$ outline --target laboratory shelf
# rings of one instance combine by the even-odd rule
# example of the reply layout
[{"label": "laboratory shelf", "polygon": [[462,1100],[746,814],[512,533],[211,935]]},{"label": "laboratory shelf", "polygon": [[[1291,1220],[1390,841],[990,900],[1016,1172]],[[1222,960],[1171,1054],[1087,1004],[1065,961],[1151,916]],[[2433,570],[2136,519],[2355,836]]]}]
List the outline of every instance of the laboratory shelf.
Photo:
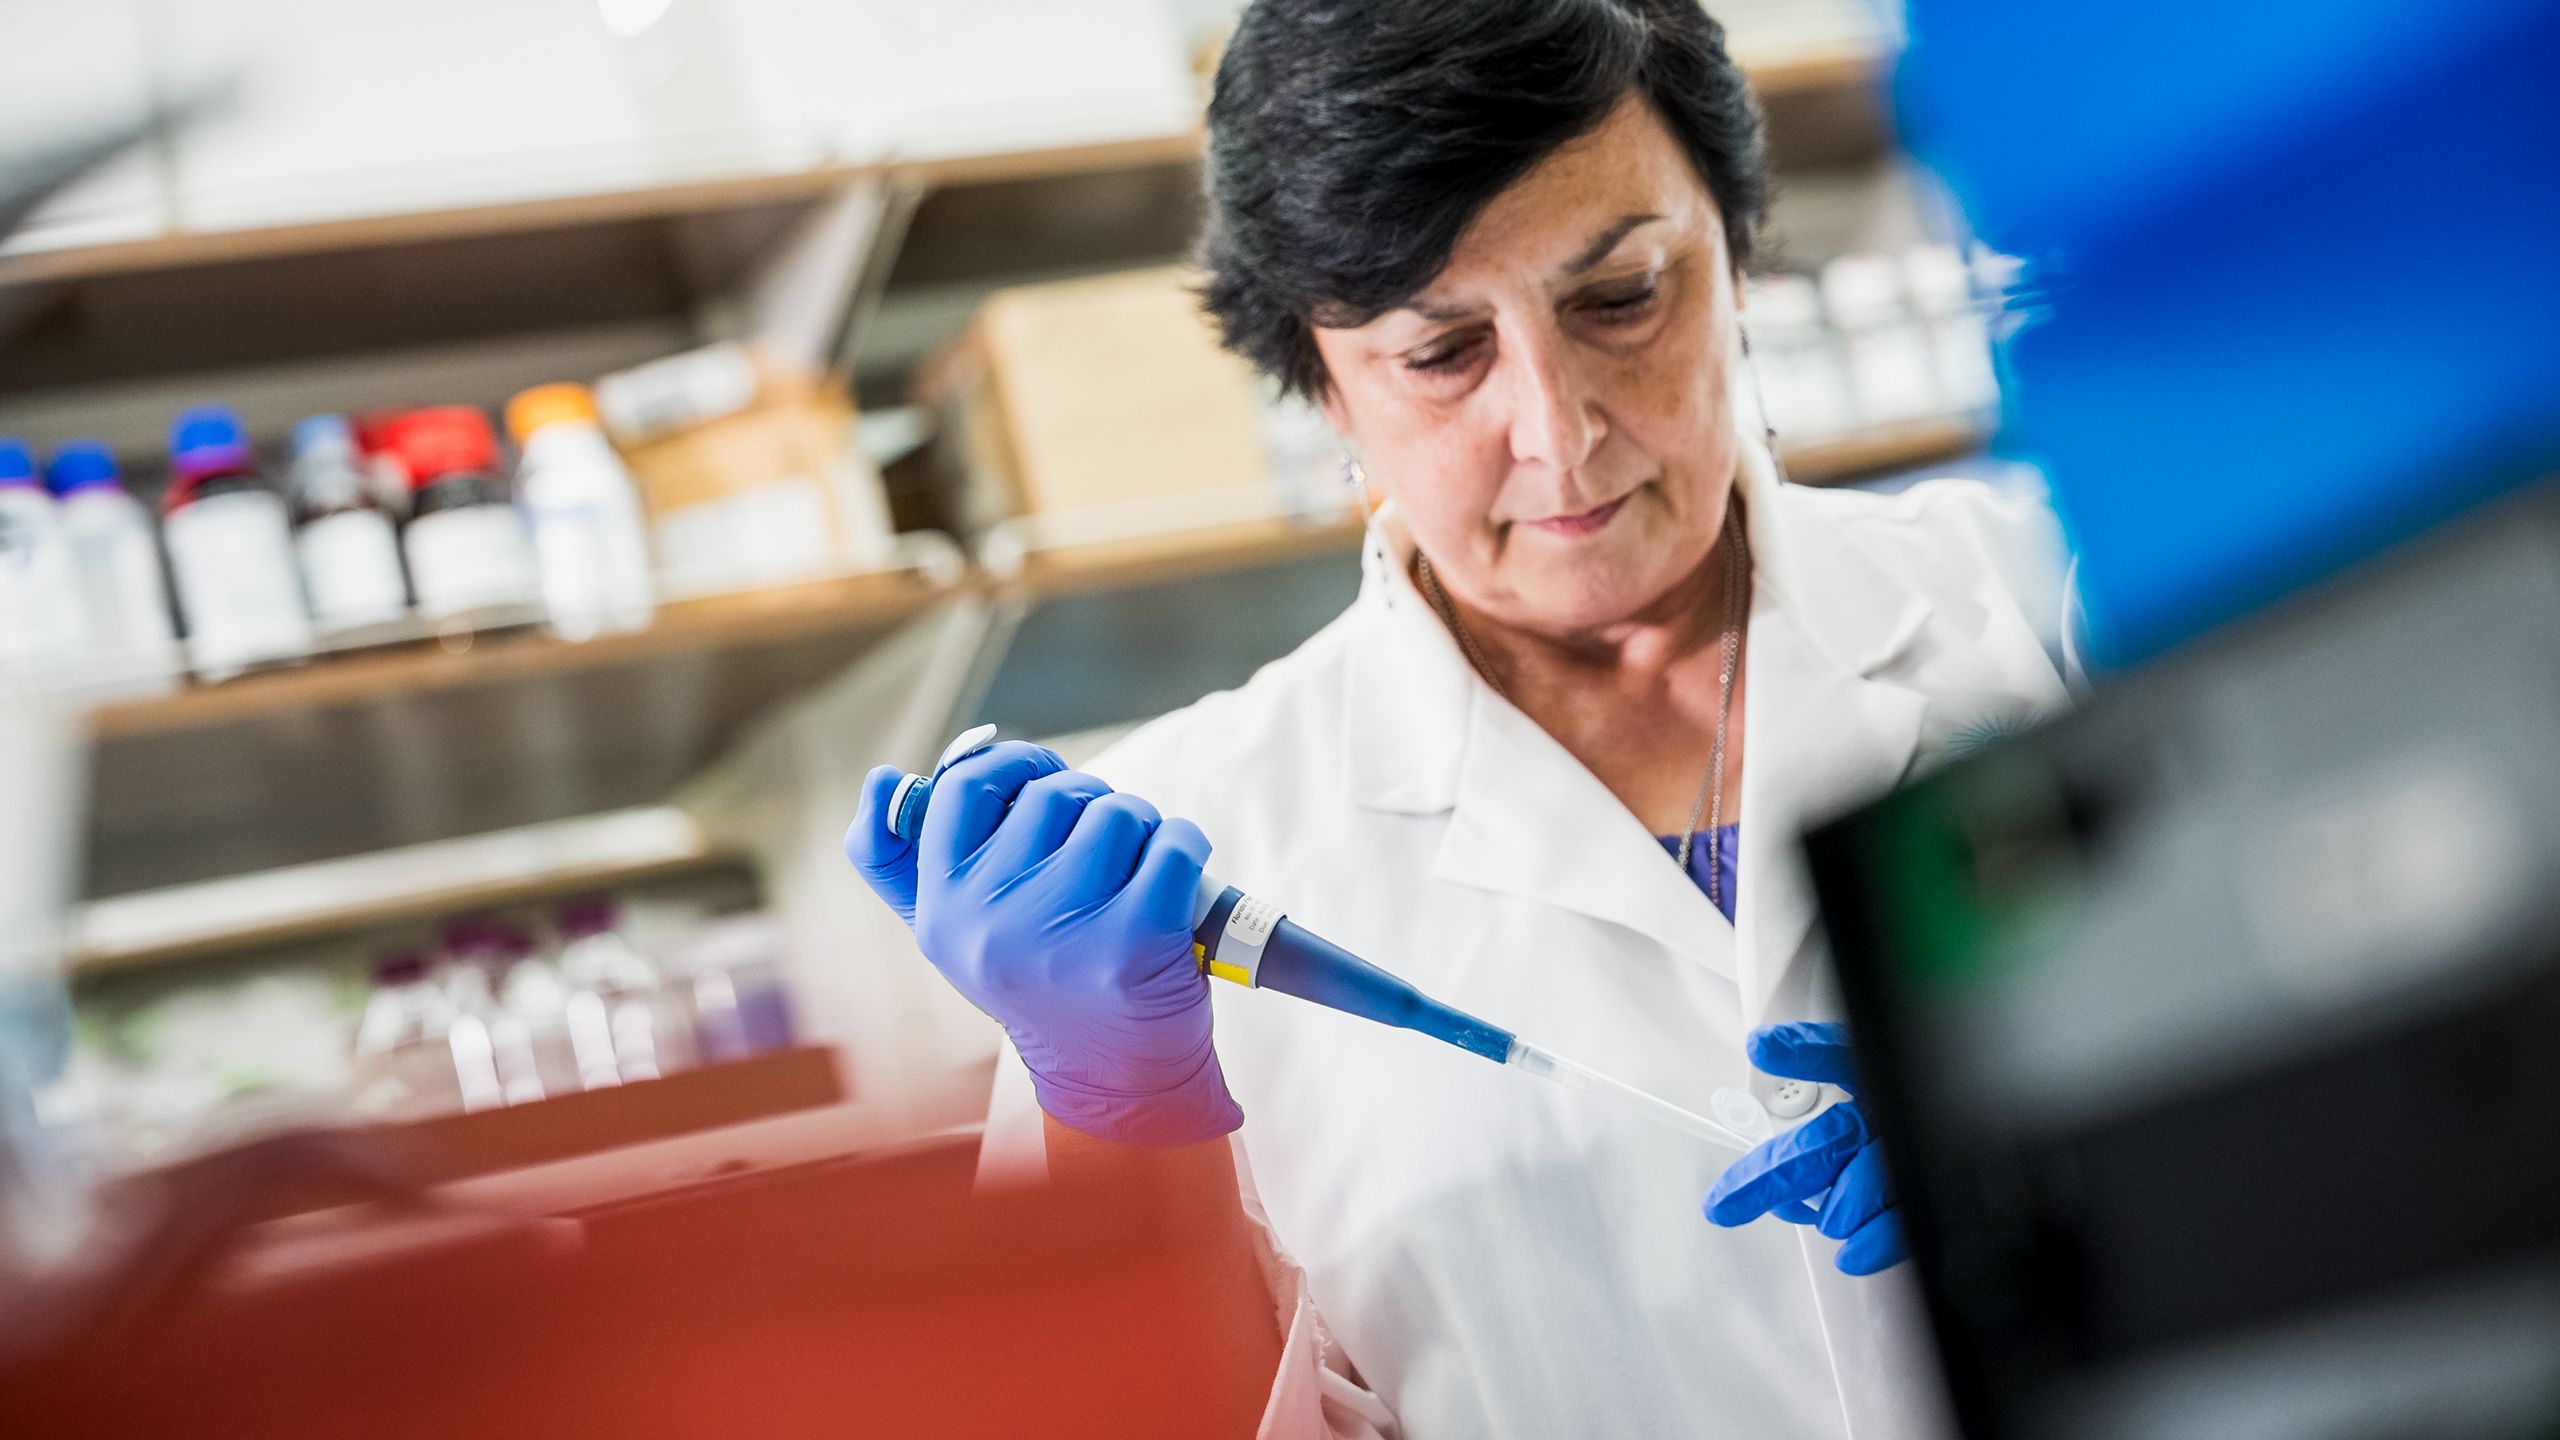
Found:
[{"label": "laboratory shelf", "polygon": [[[93,279],[209,264],[280,258],[644,220],[664,220],[811,200],[867,180],[936,189],[1131,170],[1198,160],[1203,134],[1193,129],[1164,134],[999,152],[921,157],[883,156],[793,170],[696,179],[648,187],[451,208],[222,229],[174,228],[158,235],[0,254],[0,286]],[[1799,56],[1749,68],[1754,83],[1770,113],[1782,163],[1817,163],[1872,153],[1884,138],[1879,90],[1884,62],[1869,53]]]},{"label": "laboratory shelf", "polygon": [[209,264],[276,259],[644,220],[664,220],[810,201],[864,181],[885,181],[933,188],[1129,168],[1196,159],[1202,138],[1192,131],[1124,140],[992,154],[831,164],[784,172],[729,176],[641,188],[442,209],[225,229],[175,229],[153,236],[88,245],[0,254],[0,286],[101,278]]},{"label": "laboratory shelf", "polygon": [[0,256],[0,285],[86,280],[223,263],[284,258],[645,219],[661,219],[810,199],[862,176],[863,167],[831,166],[783,173],[729,177],[662,186],[452,208],[223,229],[173,229],[157,235],[84,246],[22,251]]},{"label": "laboratory shelf", "polygon": [[[1249,609],[1259,616],[1235,654],[1260,661],[1302,639],[1356,589],[1357,522],[1272,517],[1022,551],[995,574],[911,568],[667,605],[649,630],[570,644],[529,628],[416,642],[97,708],[89,713],[91,792],[83,896],[107,898],[657,804],[724,753],[761,715],[851,665],[877,639],[957,596],[992,595],[1038,631],[1056,625],[1094,645],[1133,626],[1152,634],[1148,653],[1168,656],[1169,617]],[[361,923],[367,914],[412,915],[522,885],[557,888],[557,878],[531,871],[515,879],[470,878],[420,898],[364,896],[196,933],[148,931],[85,952],[101,968],[234,949],[237,937],[291,939]],[[1789,472],[1801,483],[1833,483],[1956,457],[1981,443],[1972,423],[1946,420],[1788,448]],[[1094,709],[1072,699],[1022,702],[1025,717],[1058,722]],[[612,861],[591,878],[575,862],[556,867],[574,883],[609,881]],[[1116,684],[1108,663],[1092,666],[1097,684]]]},{"label": "laboratory shelf", "polygon": [[957,593],[961,578],[920,566],[667,605],[647,630],[571,643],[529,629],[342,657],[91,710],[86,897],[110,896],[653,804],[708,765],[764,713],[844,669],[877,640]]},{"label": "laboratory shelf", "polygon": [[620,892],[681,878],[724,874],[752,876],[751,857],[708,841],[689,815],[674,807],[652,806],[103,898],[74,907],[66,969],[77,981],[96,982],[159,966],[260,953],[332,937],[592,892]]},{"label": "laboratory shelf", "polygon": [[998,567],[993,582],[1001,591],[1037,600],[1090,591],[1159,584],[1262,567],[1308,556],[1343,555],[1356,551],[1366,528],[1359,519],[1346,517],[1318,521],[1276,517],[1030,550]]}]

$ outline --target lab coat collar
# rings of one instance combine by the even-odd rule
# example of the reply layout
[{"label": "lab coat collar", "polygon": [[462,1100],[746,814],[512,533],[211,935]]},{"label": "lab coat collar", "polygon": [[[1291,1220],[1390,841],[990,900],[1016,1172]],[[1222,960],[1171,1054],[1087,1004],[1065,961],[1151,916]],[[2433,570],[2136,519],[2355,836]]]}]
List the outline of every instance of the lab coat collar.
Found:
[{"label": "lab coat collar", "polygon": [[1916,747],[1922,703],[1916,692],[1870,677],[1904,651],[1927,617],[1926,603],[1803,503],[1810,496],[1783,491],[1764,446],[1747,438],[1738,474],[1754,561],[1754,613],[1748,637],[1739,924],[1733,928],[1596,777],[1477,675],[1409,578],[1414,546],[1391,502],[1369,527],[1345,708],[1345,784],[1352,803],[1377,811],[1453,815],[1437,864],[1440,877],[1503,893],[1527,895],[1632,928],[1738,982],[1755,1002],[1781,981],[1812,916],[1811,897],[1791,850],[1804,824],[1899,777]]},{"label": "lab coat collar", "polygon": [[1743,993],[1746,1024],[1805,1016],[1809,978],[1798,964],[1816,905],[1799,847],[1806,830],[1889,788],[1906,773],[1916,752],[1927,704],[1921,693],[1881,674],[1906,653],[1932,614],[1926,597],[1887,570],[1828,514],[1836,497],[1781,489],[1765,447],[1753,443],[1744,456],[1756,579],[1748,653],[1737,916],[1737,980]]}]

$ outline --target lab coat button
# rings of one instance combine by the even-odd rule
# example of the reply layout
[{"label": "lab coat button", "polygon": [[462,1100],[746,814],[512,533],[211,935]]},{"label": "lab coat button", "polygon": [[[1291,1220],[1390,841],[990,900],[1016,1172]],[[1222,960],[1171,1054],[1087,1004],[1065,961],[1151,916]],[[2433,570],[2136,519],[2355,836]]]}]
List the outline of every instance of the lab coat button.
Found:
[{"label": "lab coat button", "polygon": [[1822,1086],[1816,1082],[1778,1077],[1756,1072],[1752,1078],[1752,1093],[1767,1110],[1772,1119],[1780,1122],[1802,1118],[1818,1107],[1822,1098]]}]

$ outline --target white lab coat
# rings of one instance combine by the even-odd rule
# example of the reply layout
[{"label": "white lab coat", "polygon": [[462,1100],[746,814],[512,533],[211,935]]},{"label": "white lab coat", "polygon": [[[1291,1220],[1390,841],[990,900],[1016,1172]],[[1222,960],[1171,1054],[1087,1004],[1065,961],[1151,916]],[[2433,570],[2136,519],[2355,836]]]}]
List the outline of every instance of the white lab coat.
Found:
[{"label": "white lab coat", "polygon": [[[1730,925],[1636,819],[1572,756],[1477,677],[1406,576],[1411,547],[1390,509],[1371,530],[1361,596],[1340,619],[1246,684],[1141,728],[1091,765],[1105,779],[1203,825],[1218,874],[1453,1005],[1703,1112],[1717,1086],[1751,1084],[1742,1039],[1767,1020],[1834,1017],[1796,839],[1803,825],[1890,785],[1971,726],[2061,706],[2062,547],[2049,511],[1968,481],[1935,481],[1893,497],[1779,485],[1756,443],[1741,467],[1757,574],[1748,648],[1738,923]],[[1732,1153],[1449,1047],[1274,995],[1215,985],[1217,1049],[1247,1120],[1237,1139],[1274,1246],[1267,1265],[1289,1346],[1262,1433],[1452,1437],[1914,1437],[1948,1431],[1906,1270],[1854,1281],[1831,1268],[1832,1242],[1772,1219],[1732,1232],[1705,1223],[1699,1202]],[[1039,1122],[1018,1059],[1001,1066],[982,1175],[1038,1166]]]}]

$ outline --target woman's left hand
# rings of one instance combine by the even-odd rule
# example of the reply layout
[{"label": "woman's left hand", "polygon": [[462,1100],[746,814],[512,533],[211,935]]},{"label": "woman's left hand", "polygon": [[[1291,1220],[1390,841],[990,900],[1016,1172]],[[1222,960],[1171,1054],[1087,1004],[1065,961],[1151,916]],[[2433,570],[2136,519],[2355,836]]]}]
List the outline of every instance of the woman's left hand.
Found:
[{"label": "woman's left hand", "polygon": [[[1704,1200],[1707,1219],[1721,1226],[1738,1226],[1771,1213],[1794,1223],[1811,1223],[1822,1235],[1842,1242],[1835,1263],[1844,1274],[1873,1275],[1907,1258],[1908,1248],[1880,1151],[1854,1098],[1767,1142],[1728,1168]],[[1846,1028],[1835,1024],[1798,1022],[1765,1027],[1750,1035],[1748,1055],[1758,1069],[1778,1077],[1850,1087],[1855,1083]]]}]

